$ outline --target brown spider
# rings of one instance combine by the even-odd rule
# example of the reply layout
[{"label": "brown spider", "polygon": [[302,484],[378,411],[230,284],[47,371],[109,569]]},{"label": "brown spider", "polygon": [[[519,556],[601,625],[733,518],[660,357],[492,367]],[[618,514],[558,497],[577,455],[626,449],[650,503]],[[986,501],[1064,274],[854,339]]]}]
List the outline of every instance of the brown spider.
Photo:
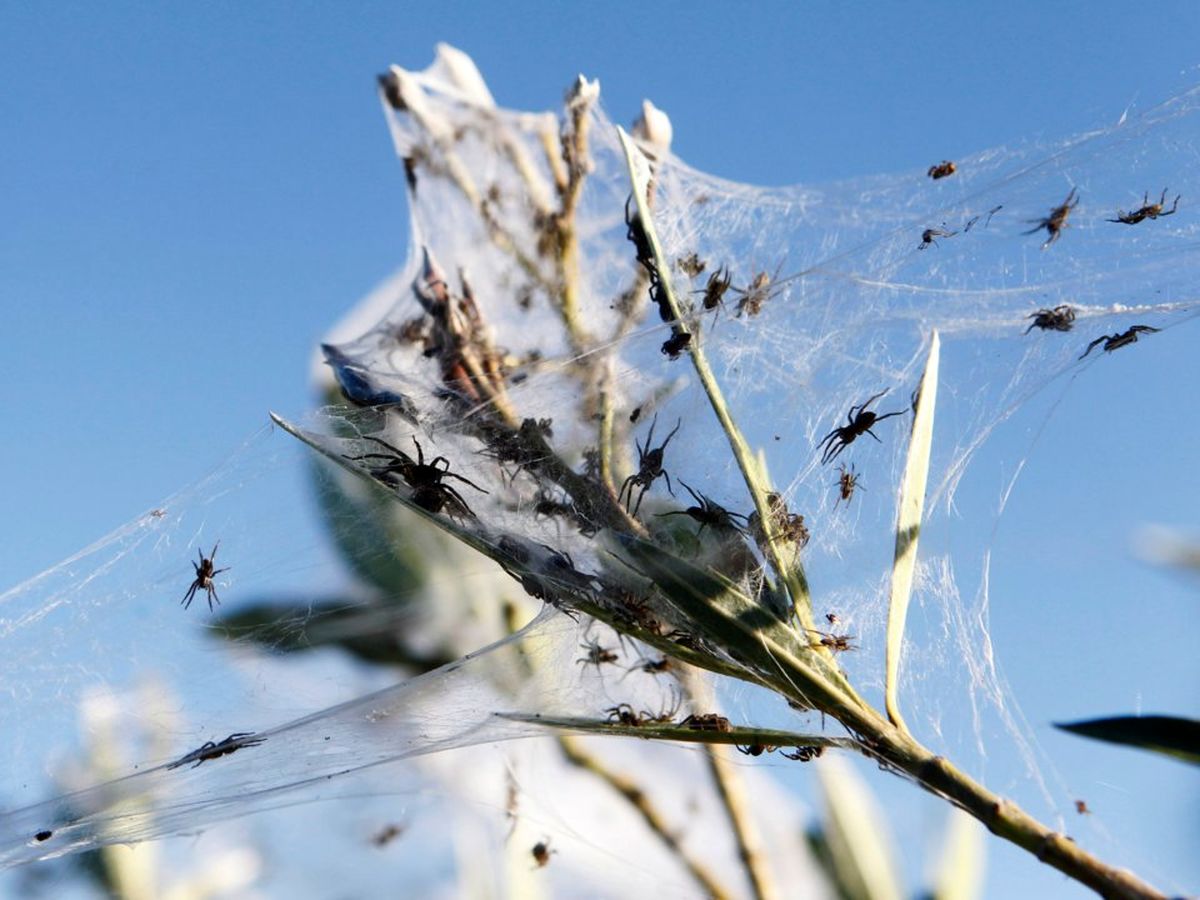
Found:
[{"label": "brown spider", "polygon": [[691,714],[680,722],[678,726],[688,728],[692,730],[728,732],[732,730],[731,724],[727,718],[714,713],[705,714]]},{"label": "brown spider", "polygon": [[532,849],[531,853],[538,868],[544,867],[549,863],[551,855],[558,852],[550,847],[549,839],[546,840],[537,842]]},{"label": "brown spider", "polygon": [[489,493],[468,479],[450,471],[450,462],[443,456],[435,457],[426,463],[422,447],[414,436],[413,441],[419,455],[416,460],[398,448],[377,437],[367,436],[366,440],[376,443],[387,449],[388,453],[372,453],[343,457],[353,461],[383,459],[383,464],[367,463],[371,476],[392,488],[397,484],[394,476],[399,475],[412,490],[411,499],[417,505],[431,513],[437,513],[445,509],[452,518],[463,519],[476,517],[457,490],[444,482],[443,478],[454,478],[485,494]]},{"label": "brown spider", "polygon": [[1080,361],[1084,358],[1098,345],[1103,344],[1102,350],[1109,353],[1138,341],[1138,333],[1155,333],[1161,330],[1150,326],[1140,325],[1134,325],[1124,332],[1116,334],[1102,336],[1090,342],[1083,354],[1079,357]]},{"label": "brown spider", "polygon": [[922,250],[931,245],[937,245],[936,237],[948,237],[956,235],[958,231],[947,231],[940,229],[928,228],[923,231],[921,243],[918,248]]},{"label": "brown spider", "polygon": [[773,297],[770,288],[771,283],[778,279],[779,272],[782,266],[782,261],[773,275],[769,275],[765,270],[757,274],[746,288],[734,288],[735,292],[740,294],[735,315],[740,318],[744,311],[750,317],[757,316],[761,311],[764,304]]},{"label": "brown spider", "polygon": [[[658,517],[686,515],[700,524],[697,537],[701,535],[706,527],[710,526],[716,530],[729,530],[744,532],[747,518],[744,514],[730,512],[712,501],[710,498],[694,490],[681,479],[681,483],[699,505],[689,507],[685,510],[679,510],[658,514]],[[744,520],[740,524],[737,519]]]},{"label": "brown spider", "polygon": [[835,653],[857,649],[857,645],[850,643],[856,638],[852,635],[828,633],[815,629],[805,629],[808,631],[819,636],[818,640],[809,644],[810,648],[824,647]]},{"label": "brown spider", "polygon": [[266,741],[266,737],[255,737],[252,733],[233,733],[220,742],[207,742],[166,767],[169,771],[192,762],[194,768],[206,761],[218,758],[225,755],[231,754],[242,748],[258,745]]},{"label": "brown spider", "polygon": [[726,267],[723,266],[709,276],[705,288],[693,293],[703,293],[702,306],[705,311],[711,311],[722,306],[724,296],[731,286],[731,275]]},{"label": "brown spider", "polygon": [[586,655],[576,660],[577,663],[585,667],[589,665],[594,666],[599,674],[602,665],[608,663],[616,663],[619,658],[618,654],[612,650],[602,646],[597,640],[594,639],[584,644],[580,644],[581,649],[588,651]]},{"label": "brown spider", "polygon": [[[839,498],[835,503],[835,507],[842,501],[849,503],[859,485],[859,477],[852,463],[849,469],[842,463],[839,467],[840,476],[836,485],[839,490]],[[865,486],[860,489],[865,490]]]},{"label": "brown spider", "polygon": [[1170,210],[1164,210],[1167,190],[1165,187],[1159,201],[1151,205],[1148,200],[1148,192],[1144,193],[1143,205],[1137,210],[1126,213],[1125,211],[1118,209],[1117,218],[1106,220],[1110,222],[1131,225],[1137,224],[1146,219],[1156,219],[1174,214],[1177,210],[1178,203],[1181,195],[1177,195]]},{"label": "brown spider", "polygon": [[202,551],[198,550],[199,558],[199,563],[192,563],[195,571],[195,577],[181,602],[186,611],[199,590],[205,590],[207,597],[208,604],[212,612],[214,602],[219,605],[219,600],[213,579],[218,575],[229,570],[229,566],[216,570],[214,562],[219,543],[219,539],[208,557],[203,555]]},{"label": "brown spider", "polygon": [[1076,188],[1072,188],[1063,203],[1051,210],[1049,216],[1039,219],[1032,219],[1027,221],[1035,223],[1035,227],[1022,234],[1032,234],[1044,228],[1048,234],[1046,241],[1042,244],[1042,249],[1046,249],[1057,240],[1063,230],[1067,225],[1067,220],[1071,211],[1079,204],[1076,195]]},{"label": "brown spider", "polygon": [[406,826],[400,824],[390,823],[383,827],[371,837],[371,843],[378,848],[383,848],[396,839],[403,835],[406,830]]},{"label": "brown spider", "polygon": [[705,270],[707,265],[705,261],[699,258],[698,254],[694,250],[685,256],[681,257],[676,260],[675,265],[690,278],[695,278],[702,274]]},{"label": "brown spider", "polygon": [[664,342],[661,347],[661,352],[672,360],[678,359],[681,353],[691,345],[692,334],[681,329],[674,332],[671,337]]},{"label": "brown spider", "polygon": [[1091,813],[1091,811],[1085,800],[1078,799],[1073,802],[1077,813],[1081,815],[1087,815]]},{"label": "brown spider", "polygon": [[1075,311],[1068,305],[1061,305],[1051,309],[1040,309],[1026,317],[1034,320],[1027,328],[1025,334],[1027,334],[1036,327],[1042,330],[1050,330],[1066,332],[1072,329],[1075,318]]},{"label": "brown spider", "polygon": [[934,165],[929,168],[927,174],[931,179],[936,180],[949,176],[955,173],[956,169],[956,164],[950,160],[945,160],[938,164]]},{"label": "brown spider", "polygon": [[805,524],[803,514],[789,512],[782,496],[776,492],[770,492],[765,496],[770,513],[772,533],[768,535],[761,526],[757,509],[748,516],[748,528],[761,548],[770,540],[782,540],[802,547],[807,545],[811,535]]},{"label": "brown spider", "polygon": [[624,481],[618,496],[619,503],[624,496],[627,513],[633,498],[634,487],[640,487],[640,492],[631,514],[636,516],[645,493],[655,480],[661,476],[666,480],[668,491],[674,496],[670,478],[663,466],[665,449],[681,426],[681,419],[660,447],[650,449],[657,418],[655,416],[648,434],[645,447],[635,440],[639,455],[639,470]]},{"label": "brown spider", "polygon": [[867,409],[873,402],[885,394],[886,390],[874,395],[862,404],[850,408],[847,418],[847,425],[836,427],[818,443],[817,448],[825,447],[821,461],[823,465],[836,458],[847,446],[864,433],[869,434],[879,442],[878,438],[871,429],[873,425],[888,418],[904,414],[904,410],[878,416],[874,411]]}]

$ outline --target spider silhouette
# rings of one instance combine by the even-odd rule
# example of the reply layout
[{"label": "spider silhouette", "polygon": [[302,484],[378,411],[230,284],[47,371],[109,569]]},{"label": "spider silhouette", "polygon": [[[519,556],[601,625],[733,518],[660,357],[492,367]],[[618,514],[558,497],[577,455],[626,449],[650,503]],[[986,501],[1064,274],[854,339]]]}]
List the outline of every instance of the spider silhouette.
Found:
[{"label": "spider silhouette", "polygon": [[639,470],[625,480],[618,495],[618,503],[624,498],[627,513],[633,500],[634,488],[641,487],[637,500],[633,505],[632,514],[636,516],[645,493],[655,480],[661,476],[665,478],[669,492],[674,496],[670,477],[663,467],[665,449],[681,426],[681,419],[660,447],[651,449],[651,445],[657,418],[655,416],[648,434],[645,447],[635,441],[639,454]]},{"label": "spider silhouette", "polygon": [[211,612],[214,604],[220,603],[213,580],[215,576],[229,570],[229,566],[216,570],[214,561],[219,544],[219,539],[214,546],[209,556],[205,557],[202,550],[198,550],[199,558],[199,563],[192,563],[195,571],[195,577],[181,602],[186,611],[199,590],[205,590],[208,603]]},{"label": "spider silhouette", "polygon": [[878,415],[867,407],[885,394],[886,390],[874,395],[862,404],[851,407],[848,413],[846,425],[836,427],[817,444],[818,449],[824,447],[821,463],[827,464],[837,457],[845,448],[860,436],[865,433],[882,443],[872,430],[872,426],[885,419],[901,415],[906,411],[902,410],[882,415]]},{"label": "spider silhouette", "polygon": [[1042,330],[1051,330],[1066,332],[1072,329],[1075,318],[1075,311],[1068,305],[1061,305],[1051,309],[1040,309],[1026,317],[1034,320],[1027,328],[1025,334],[1027,334],[1036,327]]},{"label": "spider silhouette", "polygon": [[[443,482],[447,478],[453,478],[485,494],[486,490],[468,479],[450,471],[449,459],[439,455],[426,463],[421,445],[413,436],[413,442],[419,455],[416,460],[403,451],[378,437],[367,436],[366,440],[379,444],[390,452],[382,453],[370,453],[343,457],[353,461],[366,461],[371,475],[377,480],[392,487],[396,486],[396,474],[412,489],[411,501],[432,514],[445,510],[453,519],[477,518],[457,489]],[[383,463],[374,463],[370,460],[381,460]]]},{"label": "spider silhouette", "polygon": [[210,760],[233,753],[240,749],[257,745],[266,741],[266,737],[256,737],[253,732],[231,734],[220,742],[209,741],[167,766],[167,770],[173,770],[189,763],[194,763],[193,768],[197,767],[204,762]]},{"label": "spider silhouette", "polygon": [[1124,332],[1111,335],[1104,335],[1090,342],[1083,354],[1079,357],[1080,361],[1084,358],[1098,345],[1103,344],[1102,350],[1109,353],[1138,341],[1138,333],[1154,333],[1162,330],[1151,326],[1139,325],[1134,325]]},{"label": "spider silhouette", "polygon": [[700,524],[697,537],[701,535],[706,527],[711,527],[715,530],[730,530],[744,533],[747,520],[746,515],[729,511],[717,504],[704,494],[696,491],[680,480],[684,487],[698,504],[683,510],[675,510],[657,515],[661,517],[686,515]]}]

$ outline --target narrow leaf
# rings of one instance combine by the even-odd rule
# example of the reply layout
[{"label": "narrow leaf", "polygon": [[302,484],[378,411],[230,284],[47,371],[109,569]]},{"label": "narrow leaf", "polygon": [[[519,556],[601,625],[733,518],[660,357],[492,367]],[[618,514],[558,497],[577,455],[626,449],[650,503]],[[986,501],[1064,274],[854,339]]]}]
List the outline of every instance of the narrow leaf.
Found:
[{"label": "narrow leaf", "polygon": [[828,854],[827,864],[844,896],[865,900],[900,900],[902,892],[894,861],[893,847],[887,833],[886,821],[869,789],[846,761],[834,758],[823,758],[816,763],[826,808],[822,837]]},{"label": "narrow leaf", "polygon": [[1200,721],[1168,716],[1122,716],[1068,723],[1055,723],[1056,727],[1075,734],[1103,741],[1137,747],[1174,757],[1195,764],[1200,764]]},{"label": "narrow leaf", "polygon": [[975,900],[981,896],[986,853],[985,832],[983,826],[975,819],[960,809],[950,808],[941,855],[935,874],[933,887],[929,896],[934,900]]},{"label": "narrow leaf", "polygon": [[919,387],[906,465],[900,492],[887,634],[885,704],[890,721],[905,732],[909,731],[898,709],[898,683],[904,631],[911,592],[924,504],[931,449],[940,353],[940,337],[934,330],[924,374]]}]

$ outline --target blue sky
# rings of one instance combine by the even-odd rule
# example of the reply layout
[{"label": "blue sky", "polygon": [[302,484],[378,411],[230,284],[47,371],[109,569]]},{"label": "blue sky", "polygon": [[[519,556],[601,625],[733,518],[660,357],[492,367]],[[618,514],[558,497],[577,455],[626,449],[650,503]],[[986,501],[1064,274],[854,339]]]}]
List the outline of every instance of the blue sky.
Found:
[{"label": "blue sky", "polygon": [[[407,242],[403,171],[394,159],[375,93],[374,75],[392,62],[422,68],[440,39],[471,53],[500,103],[515,108],[552,108],[577,71],[600,79],[606,107],[617,121],[632,120],[644,96],[671,113],[676,153],[701,170],[753,184],[815,182],[910,168],[1032,136],[1060,136],[1114,121],[1130,103],[1149,105],[1199,81],[1200,8],[1193,4],[1124,5],[1011,3],[982,10],[963,4],[765,4],[738,10],[731,4],[484,5],[480,4],[226,4],[179,6],[7,3],[0,11],[0,188],[0,321],[4,332],[7,427],[0,431],[0,496],[5,497],[0,588],[19,583],[199,477],[266,421],[268,408],[297,413],[310,403],[307,378],[311,347],[342,311],[401,262]],[[1037,627],[996,609],[995,633],[1017,693],[1035,724],[1064,713],[1018,676],[1023,652],[1061,654],[1061,676],[1075,686],[1079,716],[1126,710],[1133,692],[1144,691],[1147,706],[1195,714],[1196,677],[1156,682],[1152,662],[1158,652],[1195,653],[1196,595],[1186,583],[1121,562],[1131,525],[1147,520],[1197,526],[1196,403],[1178,388],[1194,377],[1195,323],[1163,337],[1170,350],[1090,368],[1051,418],[995,539],[996,564],[1009,590],[1089,598],[1087,611],[1046,598]],[[1178,859],[1195,841],[1199,800],[1192,771],[1091,747],[1079,765],[1145,768],[1149,774],[1132,789],[1176,794],[1162,838],[1161,871],[1200,883],[1200,869]],[[1112,659],[1087,650],[1138,642],[1151,662],[1107,701]],[[1059,880],[996,881],[991,884],[1045,891]],[[1018,855],[996,853],[995,866],[1032,867]],[[1050,582],[1014,563],[1063,569]],[[1128,801],[1120,813],[1135,821],[1147,811]],[[1095,523],[1087,535],[1067,531],[1079,522]],[[1050,507],[1037,499],[1061,486]]]}]

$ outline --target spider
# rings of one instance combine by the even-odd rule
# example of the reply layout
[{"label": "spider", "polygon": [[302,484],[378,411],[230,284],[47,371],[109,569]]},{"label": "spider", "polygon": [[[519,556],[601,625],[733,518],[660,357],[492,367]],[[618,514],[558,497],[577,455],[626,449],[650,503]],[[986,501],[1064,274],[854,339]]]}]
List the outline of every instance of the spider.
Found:
[{"label": "spider", "polygon": [[641,659],[630,668],[629,671],[639,670],[645,673],[655,675],[665,673],[672,671],[672,660],[668,657],[663,657],[658,659],[646,658]]},{"label": "spider", "polygon": [[779,540],[795,544],[801,547],[806,546],[810,538],[810,533],[805,525],[803,514],[788,512],[784,498],[778,492],[769,492],[766,497],[773,532],[769,535],[763,530],[757,510],[751,513],[747,520],[750,531],[761,548],[770,540]]},{"label": "spider", "polygon": [[181,602],[186,611],[199,590],[205,590],[210,612],[215,602],[218,606],[220,602],[213,580],[215,576],[229,570],[229,567],[216,569],[214,564],[215,556],[220,543],[218,539],[209,556],[205,557],[199,549],[199,563],[192,563],[195,571],[195,577]]},{"label": "spider", "polygon": [[679,330],[674,332],[670,338],[661,345],[661,352],[672,360],[678,359],[681,353],[691,344],[692,334],[683,330]]},{"label": "spider", "polygon": [[384,847],[402,835],[406,831],[406,826],[393,823],[389,823],[383,827],[371,837],[371,842],[375,847],[380,848]]},{"label": "spider", "polygon": [[705,288],[693,293],[703,293],[702,306],[705,311],[712,311],[722,306],[724,296],[731,286],[731,275],[726,267],[722,266],[709,276]]},{"label": "spider", "polygon": [[549,839],[541,841],[537,842],[532,849],[531,853],[538,868],[544,867],[549,863],[551,854],[557,853],[557,850],[551,849]]},{"label": "spider", "polygon": [[1029,333],[1034,327],[1044,330],[1051,330],[1066,332],[1072,329],[1075,318],[1075,311],[1068,305],[1061,305],[1051,309],[1040,309],[1026,317],[1034,320],[1027,328],[1025,334]]},{"label": "spider", "polygon": [[657,271],[654,261],[652,248],[647,234],[641,220],[640,214],[635,211],[631,213],[630,203],[633,199],[632,194],[626,199],[625,210],[625,221],[627,225],[627,239],[634,244],[635,248],[637,261],[652,275],[656,275]]},{"label": "spider", "polygon": [[852,498],[855,491],[859,486],[859,477],[853,464],[848,469],[842,463],[839,467],[840,476],[836,485],[839,490],[839,498],[835,503],[835,507],[842,501],[849,503]]},{"label": "spider", "polygon": [[823,753],[824,747],[820,745],[814,745],[812,746],[797,746],[794,752],[783,752],[782,755],[787,758],[795,761],[808,762],[815,758],[820,757]]},{"label": "spider", "polygon": [[344,456],[347,460],[357,461],[378,459],[385,461],[382,465],[368,463],[370,475],[389,486],[395,486],[394,475],[399,475],[412,490],[411,500],[417,505],[431,513],[437,513],[445,509],[453,519],[475,518],[475,515],[455,488],[442,482],[444,478],[454,478],[485,494],[489,493],[465,477],[449,471],[451,463],[443,456],[436,456],[427,463],[424,458],[423,449],[414,435],[413,441],[419,455],[415,461],[407,453],[377,437],[369,436],[365,439],[388,449],[389,453],[369,453],[356,456]]},{"label": "spider", "polygon": [[1073,802],[1077,813],[1081,815],[1087,815],[1092,813],[1085,800],[1078,799]]},{"label": "spider", "polygon": [[[747,515],[730,512],[712,501],[710,498],[694,490],[681,480],[681,483],[699,505],[689,507],[685,510],[677,510],[657,515],[661,517],[686,515],[700,524],[697,537],[701,535],[706,527],[710,526],[717,530],[730,530],[744,532]],[[736,519],[742,519],[744,523],[739,523]]]},{"label": "spider", "polygon": [[1164,210],[1167,191],[1165,187],[1159,201],[1153,205],[1148,202],[1148,192],[1144,193],[1143,205],[1137,210],[1126,213],[1125,211],[1118,209],[1117,218],[1106,220],[1110,222],[1131,225],[1137,224],[1146,219],[1156,219],[1174,214],[1177,210],[1178,202],[1181,195],[1177,195],[1170,210]]},{"label": "spider", "polygon": [[1057,240],[1063,230],[1067,225],[1067,220],[1070,213],[1078,204],[1076,196],[1076,189],[1072,188],[1070,192],[1062,204],[1051,210],[1049,216],[1039,219],[1032,219],[1027,221],[1035,223],[1035,227],[1022,234],[1032,234],[1044,228],[1048,234],[1046,241],[1042,244],[1042,249],[1046,249]]},{"label": "spider", "polygon": [[948,237],[956,235],[958,231],[947,231],[940,229],[928,228],[923,231],[921,243],[918,248],[922,250],[931,245],[937,245],[936,237]]},{"label": "spider", "polygon": [[748,745],[735,745],[737,750],[745,755],[757,757],[765,753],[772,753],[777,749],[775,746],[756,743]]},{"label": "spider", "polygon": [[705,714],[691,714],[680,722],[679,726],[694,730],[728,732],[732,730],[731,724],[727,718],[714,713]]},{"label": "spider", "polygon": [[604,647],[595,639],[580,645],[581,649],[588,651],[586,655],[576,660],[577,663],[585,667],[589,665],[594,666],[599,674],[602,665],[608,663],[616,663],[619,658],[618,654],[612,650]]},{"label": "spider", "polygon": [[956,164],[950,160],[945,160],[938,164],[934,165],[929,168],[927,174],[931,179],[936,180],[949,176],[955,173],[956,169]]},{"label": "spider", "polygon": [[665,478],[669,492],[674,496],[669,474],[664,470],[663,465],[665,449],[681,426],[681,419],[660,447],[650,449],[657,417],[654,418],[648,434],[645,447],[635,441],[639,454],[639,470],[624,481],[618,496],[618,503],[625,496],[626,510],[628,512],[635,486],[642,488],[631,513],[636,516],[645,493],[654,481],[661,476]]},{"label": "spider", "polygon": [[871,429],[874,424],[885,419],[903,414],[903,410],[882,415],[878,415],[866,407],[885,394],[886,390],[874,395],[862,404],[851,407],[848,413],[846,425],[836,427],[817,444],[818,449],[824,446],[821,462],[825,464],[836,458],[845,448],[864,433],[869,434],[878,441],[880,440]]},{"label": "spider", "polygon": [[691,278],[697,277],[703,273],[707,266],[706,262],[698,257],[697,252],[693,251],[685,256],[676,259],[675,265],[682,271]]},{"label": "spider", "polygon": [[809,644],[810,648],[824,647],[834,652],[841,652],[857,649],[857,646],[851,643],[855,638],[851,635],[830,633],[814,629],[805,629],[808,631],[819,636],[818,640]]},{"label": "spider", "polygon": [[621,703],[604,711],[608,713],[608,723],[632,727],[637,727],[649,722],[648,715],[644,710],[641,714],[635,713],[631,705],[627,703]]},{"label": "spider", "polygon": [[193,762],[193,769],[206,761],[215,759],[225,755],[231,754],[242,748],[258,745],[266,741],[266,737],[254,737],[254,733],[233,733],[220,742],[209,741],[167,766],[168,771]]},{"label": "spider", "polygon": [[766,302],[772,298],[770,287],[773,281],[778,279],[779,272],[782,266],[782,261],[773,275],[768,275],[765,270],[757,274],[746,288],[733,288],[740,295],[735,315],[740,318],[743,312],[752,317],[757,316]]},{"label": "spider", "polygon": [[1161,330],[1150,326],[1140,325],[1134,325],[1124,332],[1116,334],[1102,336],[1092,341],[1078,359],[1083,360],[1097,345],[1103,344],[1102,351],[1110,353],[1117,349],[1137,342],[1139,333],[1155,333]]}]

